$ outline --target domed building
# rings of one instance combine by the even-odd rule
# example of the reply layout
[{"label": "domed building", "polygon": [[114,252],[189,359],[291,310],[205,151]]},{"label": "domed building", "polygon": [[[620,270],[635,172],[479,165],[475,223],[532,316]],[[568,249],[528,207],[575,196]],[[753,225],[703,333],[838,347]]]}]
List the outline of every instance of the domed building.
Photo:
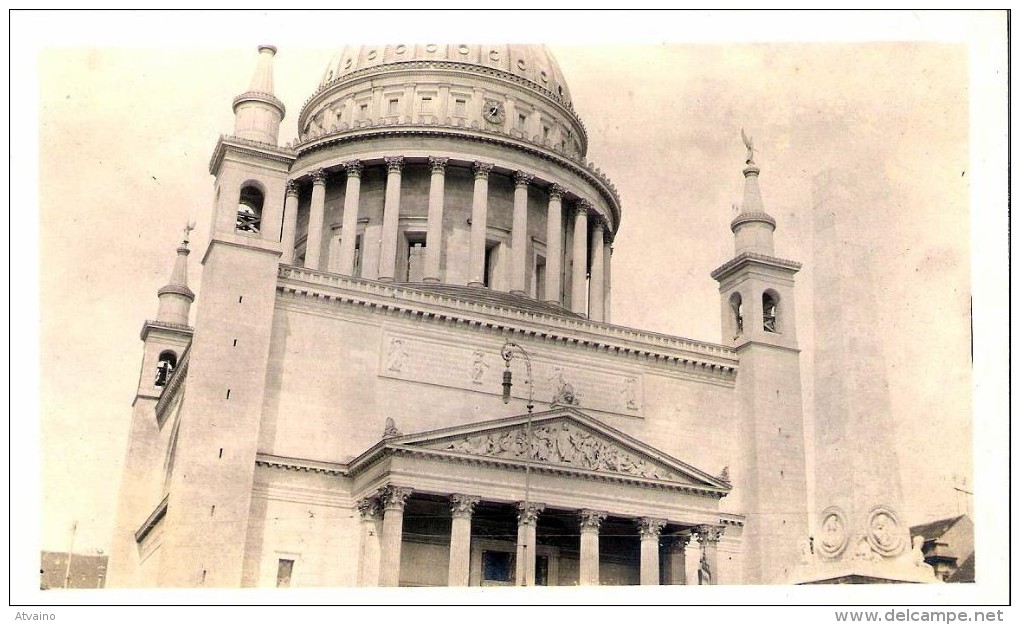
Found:
[{"label": "domed building", "polygon": [[210,234],[198,296],[187,285],[188,239],[183,240],[155,319],[144,322],[142,372],[135,400],[107,585],[189,587],[531,585],[772,583],[788,581],[807,535],[807,509],[793,282],[799,264],[773,256],[775,222],[762,206],[752,154],[745,165],[745,205],[732,223],[736,255],[711,274],[720,284],[724,344],[667,336],[611,324],[611,246],[622,219],[621,200],[610,180],[586,158],[588,138],[556,60],[541,45],[401,45],[345,47],[330,61],[317,88],[297,114],[298,140],[283,147],[277,137],[287,107],[273,94],[273,46],[261,46],[251,87],[234,99],[235,129],[219,139],[209,165],[216,184]]}]

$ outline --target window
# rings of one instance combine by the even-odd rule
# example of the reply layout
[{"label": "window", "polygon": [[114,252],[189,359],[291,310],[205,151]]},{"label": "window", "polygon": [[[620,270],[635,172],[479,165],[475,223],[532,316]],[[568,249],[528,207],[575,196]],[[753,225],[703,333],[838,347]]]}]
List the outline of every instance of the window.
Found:
[{"label": "window", "polygon": [[515,581],[515,569],[516,567],[515,556],[512,552],[492,551],[482,551],[482,583],[493,585],[512,585]]},{"label": "window", "polygon": [[359,105],[359,119],[362,120],[366,119],[368,115],[368,103],[364,103]]},{"label": "window", "polygon": [[158,358],[158,362],[156,370],[155,386],[164,386],[169,379],[177,363],[177,358],[174,352],[168,350],[160,353]]},{"label": "window", "polygon": [[542,301],[546,299],[545,291],[546,289],[546,259],[542,256],[536,256],[535,267],[534,286],[535,284],[534,295],[535,299]]},{"label": "window", "polygon": [[420,113],[425,114],[432,114],[433,110],[433,101],[432,97],[425,96],[427,97],[422,97],[421,102]]},{"label": "window", "polygon": [[356,277],[361,277],[362,273],[362,235],[357,235],[355,242],[354,260],[353,275]]},{"label": "window", "polygon": [[241,189],[235,222],[235,231],[248,234],[259,234],[261,229],[261,222],[264,197],[261,191],[255,187],[249,185]]},{"label": "window", "polygon": [[426,240],[425,235],[407,233],[407,238],[408,252],[406,260],[406,271],[403,276],[407,282],[421,282],[424,275],[424,271]]},{"label": "window", "polygon": [[743,333],[743,313],[742,298],[739,293],[734,293],[730,298],[730,302],[731,312],[734,323],[734,338]]},{"label": "window", "polygon": [[543,126],[542,130],[542,134],[543,140],[548,140],[550,132],[550,128],[547,126]]},{"label": "window", "polygon": [[772,292],[765,292],[762,296],[763,328],[765,332],[774,333],[778,332],[778,313],[777,303],[778,299]]},{"label": "window", "polygon": [[466,116],[466,99],[458,98],[455,99],[454,114],[458,116]]},{"label": "window", "polygon": [[391,98],[388,102],[388,115],[399,115],[399,99]]},{"label": "window", "polygon": [[494,288],[493,280],[496,274],[496,268],[498,260],[498,243],[490,241],[486,244],[484,267],[484,275],[483,282],[486,287]]},{"label": "window", "polygon": [[278,563],[277,582],[277,587],[290,587],[292,578],[293,570],[294,560],[290,559],[279,559]]},{"label": "window", "polygon": [[517,119],[517,130],[523,130],[526,128],[527,120],[527,115],[523,113],[519,113]]}]

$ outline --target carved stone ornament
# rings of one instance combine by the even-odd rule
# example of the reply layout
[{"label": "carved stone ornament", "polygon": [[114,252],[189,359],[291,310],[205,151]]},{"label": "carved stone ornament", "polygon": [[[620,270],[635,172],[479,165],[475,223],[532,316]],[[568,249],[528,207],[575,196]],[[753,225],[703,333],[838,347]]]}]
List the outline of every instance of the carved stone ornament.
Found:
[{"label": "carved stone ornament", "polygon": [[518,502],[518,525],[536,525],[539,514],[544,510],[545,505],[540,503],[532,503]]},{"label": "carved stone ornament", "polygon": [[718,543],[722,536],[724,531],[723,526],[709,525],[698,525],[695,531],[701,544],[703,545],[707,544]]},{"label": "carved stone ornament", "polygon": [[412,489],[403,487],[387,486],[380,490],[379,496],[386,510],[403,510],[407,500],[412,493]]},{"label": "carved stone ornament", "polygon": [[669,535],[668,538],[667,545],[669,550],[677,553],[685,551],[692,538],[690,534],[682,533],[684,534],[677,534]]},{"label": "carved stone ornament", "polygon": [[452,515],[455,518],[465,518],[470,519],[473,513],[474,508],[481,499],[478,497],[460,494],[454,494],[450,496]]},{"label": "carved stone ornament", "polygon": [[551,200],[561,200],[565,190],[563,187],[557,184],[553,184],[548,188],[548,193]]},{"label": "carved stone ornament", "polygon": [[390,342],[386,360],[386,367],[389,371],[396,372],[402,372],[409,356],[409,354],[405,348],[401,339],[392,338]]},{"label": "carved stone ornament", "polygon": [[475,179],[487,178],[494,167],[494,163],[485,163],[477,161],[473,162],[474,172]]},{"label": "carved stone ornament", "polygon": [[638,411],[640,407],[637,400],[636,387],[636,378],[626,378],[620,393],[620,398],[624,409],[628,411]]},{"label": "carved stone ornament", "polygon": [[564,373],[562,367],[555,367],[553,375],[550,379],[552,386],[556,389],[550,404],[554,406],[557,405],[580,406],[580,394],[575,389],[575,387],[564,379]]},{"label": "carved stone ornament", "polygon": [[876,506],[869,514],[867,526],[868,530],[867,537],[868,542],[874,552],[882,556],[889,557],[897,555],[904,550],[904,534],[897,516],[891,509],[885,506]]},{"label": "carved stone ornament", "polygon": [[449,159],[446,157],[440,157],[430,156],[428,160],[430,165],[432,174],[445,174],[445,170]]},{"label": "carved stone ornament", "polygon": [[666,523],[664,519],[651,518],[647,517],[643,517],[636,520],[638,526],[639,534],[642,540],[653,539],[657,539]]},{"label": "carved stone ornament", "polygon": [[327,175],[325,169],[316,169],[311,172],[311,176],[313,184],[318,185],[325,185]]},{"label": "carved stone ornament", "polygon": [[388,173],[400,173],[402,169],[404,162],[404,158],[401,156],[393,156],[391,157],[384,157],[384,160],[387,166]]},{"label": "carved stone ornament", "polygon": [[589,509],[583,509],[578,511],[579,523],[581,531],[590,530],[598,531],[601,524],[608,515],[608,513]]},{"label": "carved stone ornament", "polygon": [[373,497],[367,497],[359,500],[356,504],[356,506],[363,521],[375,520],[379,517],[381,510],[379,501]]},{"label": "carved stone ornament", "polygon": [[383,438],[390,438],[397,437],[401,435],[401,433],[397,427],[393,418],[388,416],[385,421],[384,428]]},{"label": "carved stone ornament", "polygon": [[580,216],[584,215],[586,216],[592,206],[588,200],[582,199],[577,202],[574,208],[576,216]]},{"label": "carved stone ornament", "polygon": [[533,175],[529,173],[522,171],[516,171],[514,175],[515,185],[519,187],[526,186],[530,184],[533,179]]},{"label": "carved stone ornament", "polygon": [[363,163],[359,160],[352,160],[344,163],[344,167],[346,171],[347,177],[360,177],[362,173],[363,169]]},{"label": "carved stone ornament", "polygon": [[489,368],[489,365],[486,360],[487,356],[483,351],[474,351],[471,373],[472,382],[475,384],[483,384],[486,373]]},{"label": "carved stone ornament", "polygon": [[820,554],[829,558],[836,558],[846,549],[849,539],[845,514],[839,508],[829,507],[822,512],[820,526],[821,530],[817,545]]},{"label": "carved stone ornament", "polygon": [[286,185],[286,196],[298,196],[299,188],[297,182],[293,180],[289,180]]},{"label": "carved stone ornament", "polygon": [[681,482],[680,477],[609,441],[567,422],[555,422],[532,427],[530,445],[523,427],[472,436],[444,444],[444,450],[483,456],[522,460],[527,459],[529,447],[532,460],[592,471],[614,473],[652,479],[670,479]]}]

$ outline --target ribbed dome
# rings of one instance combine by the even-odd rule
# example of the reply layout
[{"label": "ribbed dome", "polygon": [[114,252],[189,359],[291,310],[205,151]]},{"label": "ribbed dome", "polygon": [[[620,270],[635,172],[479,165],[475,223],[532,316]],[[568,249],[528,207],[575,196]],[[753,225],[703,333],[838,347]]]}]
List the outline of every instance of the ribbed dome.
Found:
[{"label": "ribbed dome", "polygon": [[484,45],[474,44],[395,44],[391,45],[378,45],[346,46],[332,60],[324,73],[320,87],[358,71],[383,65],[397,64],[406,62],[443,61],[479,66],[509,73],[529,81],[566,101],[570,101],[569,90],[557,62],[544,45],[507,44]]}]

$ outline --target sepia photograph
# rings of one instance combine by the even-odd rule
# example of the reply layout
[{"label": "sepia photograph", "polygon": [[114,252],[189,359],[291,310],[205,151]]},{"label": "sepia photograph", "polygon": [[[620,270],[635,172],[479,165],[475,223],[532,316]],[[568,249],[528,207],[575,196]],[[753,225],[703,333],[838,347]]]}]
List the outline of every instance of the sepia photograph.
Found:
[{"label": "sepia photograph", "polygon": [[12,356],[27,348],[28,366],[12,366],[12,385],[36,397],[11,402],[12,485],[11,601],[51,615],[70,605],[418,604],[913,605],[939,610],[1009,603],[1008,503],[1007,12],[540,12],[419,11],[29,13],[11,17],[26,28],[12,38],[12,94],[13,146],[33,144],[24,162],[12,162],[12,227],[30,229],[17,255],[33,271],[13,279],[39,309],[12,310]]}]

